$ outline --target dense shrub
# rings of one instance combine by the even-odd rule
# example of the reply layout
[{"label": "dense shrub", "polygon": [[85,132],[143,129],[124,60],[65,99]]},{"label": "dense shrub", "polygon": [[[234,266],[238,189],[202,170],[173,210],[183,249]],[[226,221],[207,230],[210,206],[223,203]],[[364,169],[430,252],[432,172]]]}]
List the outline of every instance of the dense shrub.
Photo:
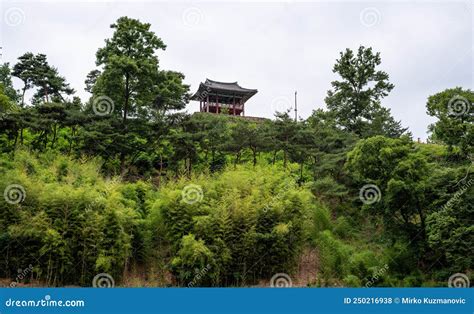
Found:
[{"label": "dense shrub", "polygon": [[[0,262],[0,277],[12,277],[18,269],[31,264],[34,269],[30,277],[43,281],[49,285],[77,284],[90,286],[95,275],[102,272],[108,273],[118,280],[122,274],[132,256],[132,239],[136,241],[141,217],[139,196],[132,193],[130,186],[122,186],[118,180],[103,180],[99,174],[99,162],[78,163],[59,155],[45,154],[36,158],[25,152],[17,152],[14,158],[7,162],[3,161],[0,177],[0,191],[12,191],[13,183],[21,187],[19,191],[24,200],[15,204],[2,197],[0,204],[0,244],[2,255]],[[19,196],[11,195],[12,199]]]},{"label": "dense shrub", "polygon": [[205,285],[234,285],[249,284],[278,272],[291,273],[306,236],[305,229],[312,222],[309,214],[314,206],[314,199],[307,190],[297,187],[293,179],[289,178],[286,173],[274,167],[259,167],[253,168],[237,167],[237,170],[228,170],[210,177],[203,176],[170,184],[161,190],[158,198],[152,208],[151,216],[157,224],[157,230],[164,226],[166,238],[171,243],[173,259],[171,265],[171,270],[181,285],[188,285],[193,279],[192,270],[198,272],[209,264],[206,274],[198,283]]},{"label": "dense shrub", "polygon": [[320,280],[320,284],[325,286],[328,285],[332,285],[335,283],[334,279],[341,279],[349,275],[348,261],[351,254],[351,250],[350,246],[345,244],[336,238],[334,236],[328,229],[319,234],[316,240],[316,244],[319,250],[320,266],[321,277]]}]

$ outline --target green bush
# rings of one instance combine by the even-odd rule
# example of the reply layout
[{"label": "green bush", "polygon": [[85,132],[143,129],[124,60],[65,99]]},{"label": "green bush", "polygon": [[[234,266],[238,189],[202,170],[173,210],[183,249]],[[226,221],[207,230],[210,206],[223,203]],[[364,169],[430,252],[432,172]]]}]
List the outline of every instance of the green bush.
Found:
[{"label": "green bush", "polygon": [[[311,223],[310,213],[313,208],[314,198],[305,188],[298,188],[293,179],[288,178],[287,174],[275,167],[260,167],[252,168],[238,167],[234,170],[227,170],[213,176],[202,176],[169,184],[160,190],[158,198],[152,206],[150,216],[154,223],[149,227],[159,229],[164,227],[164,233],[172,248],[172,255],[177,257],[172,261],[171,269],[180,284],[187,284],[192,276],[189,269],[198,269],[203,267],[202,261],[189,251],[193,248],[207,248],[200,251],[206,252],[206,259],[212,258],[214,264],[208,274],[213,279],[201,282],[206,285],[235,285],[250,284],[279,272],[291,272],[296,264],[297,259]],[[161,243],[156,243],[157,248]]]},{"label": "green bush", "polygon": [[343,280],[344,285],[347,287],[360,287],[361,285],[361,281],[357,276],[353,275],[347,275]]},{"label": "green bush", "polygon": [[354,229],[347,218],[343,216],[339,216],[336,220],[334,224],[333,231],[336,235],[342,238],[346,238],[350,236],[351,235],[353,235]]},{"label": "green bush", "polygon": [[125,196],[129,194],[125,189],[122,195],[121,184],[118,180],[105,181],[98,174],[100,166],[98,162],[79,163],[60,155],[46,154],[36,157],[27,152],[18,151],[10,162],[13,167],[3,167],[0,182],[0,191],[12,190],[13,185],[22,187],[17,189],[24,199],[20,202],[8,202],[3,197],[0,202],[0,241],[3,257],[0,261],[0,277],[11,277],[21,265],[34,265],[32,277],[54,286],[70,284],[90,286],[95,275],[102,272],[109,273],[118,281],[132,255],[132,240],[140,222],[140,213],[134,209],[139,207]]},{"label": "green bush", "polygon": [[328,209],[324,205],[320,204],[316,204],[314,207],[313,212],[313,220],[314,224],[313,231],[313,238],[317,236],[320,232],[327,230],[330,230],[332,227],[330,213]]},{"label": "green bush", "polygon": [[319,250],[320,268],[323,285],[330,285],[333,278],[341,279],[349,275],[349,267],[348,262],[352,251],[350,247],[334,237],[330,230],[326,230],[321,232],[316,240],[316,244]]}]

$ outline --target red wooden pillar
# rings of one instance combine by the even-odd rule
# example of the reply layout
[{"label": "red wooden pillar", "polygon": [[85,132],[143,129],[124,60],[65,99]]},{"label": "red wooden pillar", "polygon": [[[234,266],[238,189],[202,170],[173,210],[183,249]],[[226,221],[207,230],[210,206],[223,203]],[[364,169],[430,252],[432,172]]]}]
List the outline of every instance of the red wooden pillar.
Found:
[{"label": "red wooden pillar", "polygon": [[216,96],[216,112],[218,115],[219,111],[219,102],[217,94]]},{"label": "red wooden pillar", "polygon": [[245,116],[245,112],[244,103],[243,104],[242,99],[240,99],[239,102],[242,107],[242,115]]},{"label": "red wooden pillar", "polygon": [[236,113],[235,100],[235,94],[233,97],[233,114],[235,117]]}]

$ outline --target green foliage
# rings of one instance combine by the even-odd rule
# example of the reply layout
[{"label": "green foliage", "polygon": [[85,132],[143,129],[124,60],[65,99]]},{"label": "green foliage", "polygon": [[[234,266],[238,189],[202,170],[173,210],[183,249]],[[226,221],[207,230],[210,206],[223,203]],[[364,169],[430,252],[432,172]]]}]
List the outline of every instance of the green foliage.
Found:
[{"label": "green foliage", "polygon": [[[183,180],[160,189],[160,196],[153,206],[151,216],[162,217],[166,235],[172,246],[172,252],[178,255],[172,262],[171,269],[181,284],[187,284],[191,279],[193,269],[201,269],[208,263],[212,266],[206,275],[213,280],[203,281],[204,285],[234,285],[250,283],[278,272],[291,272],[304,241],[307,225],[306,218],[312,207],[312,197],[307,191],[297,188],[294,181],[288,179],[284,172],[272,167],[248,169],[237,166],[237,170],[227,170],[211,178],[206,176],[196,177],[189,181]],[[202,201],[186,202],[187,190],[192,188],[198,201],[202,194]]]},{"label": "green foliage", "polygon": [[13,67],[12,75],[19,78],[24,83],[22,94],[21,106],[23,106],[25,93],[29,88],[35,88],[36,92],[33,98],[33,103],[38,104],[42,102],[47,102],[59,100],[65,101],[63,94],[70,95],[74,93],[74,89],[71,88],[64,77],[60,76],[58,70],[50,65],[45,54],[35,54],[28,52],[18,58],[19,62]]},{"label": "green foliage", "polygon": [[412,274],[413,278],[407,278],[402,284],[420,286],[420,277],[413,270],[424,271],[423,265],[431,265],[436,262],[441,272],[447,269],[451,271],[466,272],[472,268],[473,260],[469,256],[469,244],[473,239],[473,230],[468,217],[472,216],[472,180],[471,170],[463,165],[451,168],[432,162],[428,162],[428,158],[434,161],[440,160],[434,156],[427,156],[425,148],[421,149],[406,139],[390,139],[379,136],[360,141],[348,156],[347,167],[360,187],[367,183],[375,183],[381,191],[381,200],[375,204],[364,205],[363,209],[382,218],[387,235],[404,248],[394,250],[392,260],[399,261],[393,266],[399,274]]},{"label": "green foliage", "polygon": [[359,136],[364,138],[376,135],[384,135],[392,137],[399,137],[407,130],[402,128],[400,122],[396,122],[390,114],[390,110],[385,108],[381,107],[380,102],[395,86],[389,82],[389,75],[385,72],[376,69],[381,63],[380,53],[373,53],[371,47],[367,48],[360,46],[356,54],[350,49],[340,53],[340,57],[334,66],[333,72],[339,74],[342,80],[331,82],[333,89],[329,91],[325,100],[329,110],[333,113],[338,125],[339,125],[349,132],[353,132]]},{"label": "green foliage", "polygon": [[[19,100],[19,96],[17,91],[14,87],[12,82],[11,71],[9,63],[4,63],[0,65],[0,88],[3,88],[3,92],[12,102],[16,102]],[[1,104],[0,107],[1,109]]]},{"label": "green foliage", "polygon": [[190,234],[186,236],[183,236],[181,245],[176,257],[171,262],[171,267],[173,271],[177,276],[178,281],[181,285],[198,286],[211,286],[217,278],[212,278],[216,276],[215,271],[212,269],[216,267],[213,257],[213,253],[205,244],[203,240],[196,240],[194,235]]},{"label": "green foliage", "polygon": [[[474,212],[474,179],[471,173],[455,184],[456,190],[449,199],[439,210],[434,212],[427,217],[427,224],[428,244],[439,254],[442,261],[449,269],[456,272],[468,270],[474,268],[474,259],[470,253],[474,239],[474,227],[471,222]],[[449,184],[447,179],[444,184]]]},{"label": "green foliage", "polygon": [[316,207],[313,211],[313,218],[314,226],[312,230],[313,230],[313,237],[317,236],[320,232],[322,232],[326,230],[330,230],[332,226],[330,214],[329,210],[323,205],[321,204],[322,205],[318,205],[314,206]]},{"label": "green foliage", "polygon": [[474,132],[474,92],[468,89],[466,90],[459,87],[450,89],[447,89],[428,98],[427,107],[427,112],[430,116],[434,116],[438,119],[434,124],[430,125],[429,129],[432,133],[433,140],[439,140],[447,144],[452,153],[455,147],[460,149],[464,158],[469,154],[473,154]]},{"label": "green foliage", "polygon": [[33,277],[54,286],[69,284],[92,285],[92,279],[97,273],[106,272],[119,279],[131,255],[131,242],[136,226],[139,222],[139,214],[132,208],[127,206],[127,200],[120,190],[118,181],[105,181],[96,173],[100,166],[97,162],[84,164],[75,163],[68,158],[53,154],[47,154],[36,158],[25,152],[17,151],[14,159],[2,168],[2,175],[0,181],[0,188],[3,192],[11,184],[20,184],[24,190],[24,201],[17,204],[9,204],[2,198],[0,205],[0,224],[2,232],[2,250],[5,254],[1,261],[1,276],[10,277],[20,265],[34,265],[35,273]]},{"label": "green foliage", "polygon": [[320,281],[322,285],[330,285],[334,284],[334,278],[345,278],[349,271],[347,262],[351,254],[350,246],[345,244],[336,238],[334,236],[328,229],[318,234],[316,241],[316,244],[319,249],[320,268],[321,276]]},{"label": "green foliage", "polygon": [[333,232],[337,235],[342,238],[347,238],[351,236],[355,231],[349,220],[349,219],[344,216],[339,216],[341,217],[338,217],[334,224]]}]

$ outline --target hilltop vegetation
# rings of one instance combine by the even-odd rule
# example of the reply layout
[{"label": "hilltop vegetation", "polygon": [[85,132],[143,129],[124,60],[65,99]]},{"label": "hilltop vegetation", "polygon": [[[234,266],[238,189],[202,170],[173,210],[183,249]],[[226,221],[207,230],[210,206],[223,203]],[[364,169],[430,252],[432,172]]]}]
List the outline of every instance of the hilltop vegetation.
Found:
[{"label": "hilltop vegetation", "polygon": [[[85,103],[73,96],[74,90],[42,54],[24,53],[15,65],[3,64],[0,69],[0,190],[4,196],[0,201],[0,276],[16,281],[18,269],[32,267],[21,283],[39,282],[51,286],[76,285],[91,286],[97,275],[107,273],[117,285],[154,286],[251,286],[269,282],[274,274],[285,273],[297,281],[302,256],[309,250],[315,258],[309,262],[317,275],[304,283],[310,286],[446,286],[451,275],[461,273],[471,278],[474,260],[470,251],[474,241],[472,156],[473,152],[474,92],[459,87],[448,89],[427,98],[427,112],[438,120],[430,127],[431,136],[428,144],[414,142],[409,132],[380,102],[394,88],[387,73],[379,69],[382,56],[365,47],[342,52],[333,69],[340,79],[332,83],[326,99],[327,110],[319,109],[306,119],[293,120],[287,112],[277,112],[272,120],[257,122],[211,114],[188,114],[180,111],[189,102],[189,90],[182,73],[160,69],[157,54],[167,46],[149,29],[150,25],[123,16],[113,26],[114,34],[97,53],[97,67],[86,77],[86,86],[92,97]],[[13,87],[12,76],[24,82],[20,91]],[[35,92],[29,103],[24,96],[30,89]]]}]

